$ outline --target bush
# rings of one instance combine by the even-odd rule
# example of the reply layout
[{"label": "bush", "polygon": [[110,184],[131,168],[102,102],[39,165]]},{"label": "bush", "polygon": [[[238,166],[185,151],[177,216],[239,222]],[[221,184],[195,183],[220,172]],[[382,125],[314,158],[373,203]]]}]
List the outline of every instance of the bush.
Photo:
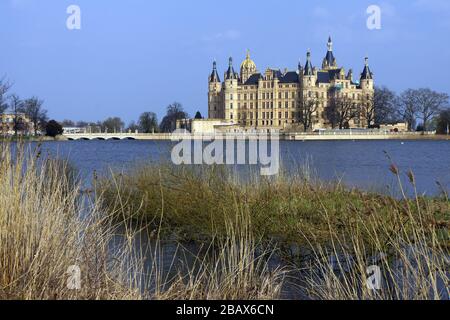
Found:
[{"label": "bush", "polygon": [[63,134],[64,131],[62,126],[58,122],[54,120],[50,120],[46,125],[45,127],[46,135],[51,137],[55,137],[59,135]]}]

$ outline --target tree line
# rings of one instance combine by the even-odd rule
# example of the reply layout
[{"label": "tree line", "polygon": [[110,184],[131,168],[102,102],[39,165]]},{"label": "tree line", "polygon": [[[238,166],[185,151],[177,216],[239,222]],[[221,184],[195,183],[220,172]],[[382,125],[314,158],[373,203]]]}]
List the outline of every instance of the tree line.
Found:
[{"label": "tree line", "polygon": [[[3,119],[3,115],[7,113],[11,116],[13,130],[15,135],[28,130],[27,123],[22,115],[25,115],[26,117],[33,126],[33,134],[37,136],[40,131],[45,131],[45,128],[49,122],[48,120],[47,111],[43,107],[44,101],[39,99],[38,97],[33,97],[26,99],[22,99],[16,94],[9,94],[12,84],[4,79],[0,79],[0,118]],[[3,121],[0,122],[2,133],[5,130]]]},{"label": "tree line", "polygon": [[[133,132],[137,131],[141,133],[166,133],[173,132],[176,128],[177,120],[185,119],[189,118],[188,113],[184,111],[184,107],[180,102],[175,102],[167,106],[166,110],[166,114],[162,119],[160,123],[155,112],[143,112],[139,117],[137,121],[131,121],[127,126],[125,123],[120,117],[110,117],[102,121],[90,122],[80,121],[76,122],[69,120],[63,120],[60,124],[64,127],[85,128],[89,131],[94,133],[105,132],[111,133],[122,132]],[[202,118],[201,113],[197,112],[195,118]]]},{"label": "tree line", "polygon": [[[407,123],[409,131],[431,131],[435,130],[441,134],[448,133],[448,128],[450,125],[450,113],[449,98],[448,94],[437,92],[428,88],[412,89],[408,89],[398,95],[387,87],[376,87],[373,95],[365,96],[361,97],[361,104],[356,104],[352,98],[341,93],[339,89],[332,89],[329,93],[329,101],[324,111],[327,118],[333,128],[345,129],[351,120],[362,119],[367,122],[363,125],[369,128],[375,128],[382,124],[389,124],[403,122]],[[311,130],[315,115],[318,111],[322,100],[317,96],[311,96],[303,98],[300,104],[299,122],[302,124],[305,131]]]}]

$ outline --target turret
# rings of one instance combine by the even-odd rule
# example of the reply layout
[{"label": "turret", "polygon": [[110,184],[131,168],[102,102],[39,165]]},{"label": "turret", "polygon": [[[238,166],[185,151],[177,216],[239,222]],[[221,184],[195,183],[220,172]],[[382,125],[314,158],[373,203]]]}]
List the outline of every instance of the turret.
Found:
[{"label": "turret", "polygon": [[351,69],[350,68],[346,77],[346,79],[352,82],[353,82],[353,70]]},{"label": "turret", "polygon": [[373,78],[373,74],[370,69],[369,66],[368,61],[368,57],[366,57],[365,60],[365,66],[362,73],[361,72],[360,82],[361,88],[364,90],[373,90],[374,84]]},{"label": "turret", "polygon": [[233,66],[233,60],[231,56],[229,59],[229,67],[226,73],[225,74],[225,80],[229,80],[238,79],[238,77],[237,73],[235,73]]},{"label": "turret", "polygon": [[222,86],[217,70],[217,64],[215,60],[213,63],[213,69],[208,79],[209,80],[208,97],[208,117],[211,119],[221,118],[224,116],[223,111],[221,107],[222,103],[222,99],[221,94]]},{"label": "turret", "polygon": [[325,58],[323,59],[322,68],[324,70],[332,69],[336,69],[337,67],[337,63],[333,53],[333,43],[331,37],[331,35],[328,40],[327,47],[328,48],[327,51]]},{"label": "turret", "polygon": [[313,69],[311,61],[311,54],[310,50],[308,50],[307,55],[307,61],[304,70],[304,75],[307,76],[312,76],[313,74]]},{"label": "turret", "polygon": [[235,73],[233,66],[233,60],[230,56],[229,61],[229,66],[227,71],[225,74],[224,91],[223,93],[225,110],[224,111],[225,120],[237,121],[238,97],[238,83],[239,77],[237,73]]},{"label": "turret", "polygon": [[217,64],[215,60],[213,63],[213,70],[209,78],[209,82],[212,83],[214,83],[219,82],[220,84],[220,79],[217,70]]},{"label": "turret", "polygon": [[307,55],[307,60],[303,73],[303,85],[309,87],[314,86],[316,82],[317,76],[317,69],[312,66],[311,59],[311,54],[310,50],[308,50]]}]

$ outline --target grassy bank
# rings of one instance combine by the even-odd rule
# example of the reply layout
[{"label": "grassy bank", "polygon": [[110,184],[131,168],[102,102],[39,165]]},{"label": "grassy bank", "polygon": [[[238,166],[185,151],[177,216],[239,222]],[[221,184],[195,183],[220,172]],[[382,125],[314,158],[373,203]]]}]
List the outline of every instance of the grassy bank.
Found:
[{"label": "grassy bank", "polygon": [[[438,238],[443,244],[447,239],[443,228],[448,226],[450,215],[450,203],[445,193],[440,197],[432,198],[420,197],[399,199],[388,196],[348,189],[339,184],[312,182],[309,176],[301,173],[273,178],[264,178],[254,177],[244,182],[239,181],[235,175],[223,167],[203,167],[194,169],[185,167],[173,167],[169,165],[152,165],[138,168],[127,174],[113,174],[113,179],[102,179],[96,182],[99,193],[109,208],[114,206],[117,218],[143,219],[171,234],[176,234],[183,240],[199,240],[208,239],[226,234],[226,221],[235,217],[237,212],[243,212],[251,216],[254,232],[258,236],[276,240],[281,243],[305,244],[308,239],[301,235],[312,234],[319,241],[327,242],[334,230],[338,230],[344,236],[348,236],[352,231],[351,226],[361,226],[365,223],[375,223],[385,227],[379,237],[385,237],[402,229],[409,231],[414,227],[413,222],[420,218],[425,221],[423,227],[434,228],[440,234]],[[374,236],[366,229],[361,235],[367,240]],[[414,188],[414,173],[408,173],[412,185]],[[394,166],[391,170],[397,170]]]},{"label": "grassy bank", "polygon": [[[227,221],[232,221],[238,216],[244,216],[251,220],[251,234],[263,244],[276,244],[288,261],[307,273],[305,288],[313,298],[333,299],[337,298],[350,299],[364,298],[397,299],[410,298],[429,299],[442,297],[442,284],[448,283],[450,202],[446,194],[435,198],[420,197],[406,198],[400,177],[403,173],[408,176],[411,186],[415,191],[415,178],[412,172],[401,173],[394,164],[391,168],[392,174],[398,177],[402,199],[376,194],[347,189],[339,185],[313,182],[302,174],[278,177],[274,179],[260,179],[256,177],[245,182],[238,182],[235,176],[222,167],[204,167],[195,169],[162,165],[139,167],[129,174],[114,174],[112,179],[103,179],[96,181],[97,190],[104,203],[118,220],[129,219],[144,220],[164,236],[177,236],[180,241],[192,240],[203,242],[216,238],[227,239]],[[375,264],[380,267],[385,282],[383,291],[370,290],[364,285],[368,278],[367,267]]]}]

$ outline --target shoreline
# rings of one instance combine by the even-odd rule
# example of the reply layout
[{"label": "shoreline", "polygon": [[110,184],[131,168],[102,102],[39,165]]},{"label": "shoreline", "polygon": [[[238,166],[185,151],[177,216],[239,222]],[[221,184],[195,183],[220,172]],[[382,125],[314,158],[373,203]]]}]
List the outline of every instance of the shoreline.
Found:
[{"label": "shoreline", "polygon": [[[87,134],[65,135],[54,138],[48,137],[43,137],[11,138],[0,138],[0,142],[59,142],[82,141],[88,141],[95,140],[99,141],[118,140],[143,141],[177,141],[186,139],[191,140],[213,140],[224,137],[223,135],[206,133],[204,134],[180,134],[176,135],[166,134]],[[409,141],[450,141],[450,135],[431,135],[409,134],[316,134],[291,134],[285,133],[279,135],[279,141],[295,141],[299,142],[314,141],[378,141],[395,140],[400,141],[404,140]],[[234,134],[236,135],[226,136],[227,138],[231,137],[237,140],[256,140],[267,139],[268,136],[261,138],[256,134]]]}]

